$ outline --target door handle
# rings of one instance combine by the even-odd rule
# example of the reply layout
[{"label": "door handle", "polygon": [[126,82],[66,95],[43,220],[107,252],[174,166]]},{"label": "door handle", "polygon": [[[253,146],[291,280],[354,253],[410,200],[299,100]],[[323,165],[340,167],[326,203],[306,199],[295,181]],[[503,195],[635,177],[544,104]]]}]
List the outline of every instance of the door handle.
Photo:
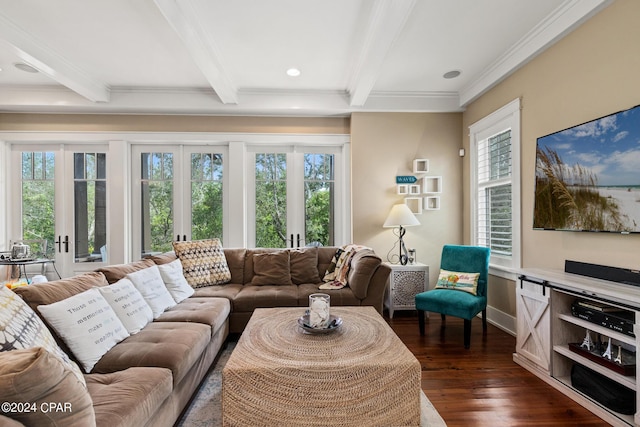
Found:
[{"label": "door handle", "polygon": [[297,235],[297,246],[299,249],[301,241],[299,232]]},{"label": "door handle", "polygon": [[63,242],[65,246],[65,253],[68,253],[69,251],[69,238],[67,234],[65,237],[65,240]]},{"label": "door handle", "polygon": [[61,246],[62,242],[60,234],[58,237],[58,240],[54,242],[54,243],[58,245],[58,251],[60,254],[61,250]]}]

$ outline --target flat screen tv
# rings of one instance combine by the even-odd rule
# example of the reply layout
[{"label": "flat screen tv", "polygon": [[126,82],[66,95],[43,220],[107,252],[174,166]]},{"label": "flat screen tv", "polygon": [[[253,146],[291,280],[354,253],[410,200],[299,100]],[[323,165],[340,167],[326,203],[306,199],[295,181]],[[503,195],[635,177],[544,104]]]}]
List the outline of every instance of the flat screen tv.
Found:
[{"label": "flat screen tv", "polygon": [[535,178],[534,229],[624,233],[640,233],[640,105],[629,109],[611,114],[537,139]]}]

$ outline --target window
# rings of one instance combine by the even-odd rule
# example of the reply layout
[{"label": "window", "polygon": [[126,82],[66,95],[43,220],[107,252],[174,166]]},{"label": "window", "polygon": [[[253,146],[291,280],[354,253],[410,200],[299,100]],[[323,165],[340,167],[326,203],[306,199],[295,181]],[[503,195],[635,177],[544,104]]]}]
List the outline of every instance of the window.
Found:
[{"label": "window", "polygon": [[[471,222],[472,244],[491,248],[491,268],[506,271],[520,267],[520,155],[520,103],[518,99],[470,126],[471,166],[471,196],[472,218]],[[501,275],[493,270],[492,274]]]},{"label": "window", "polygon": [[249,233],[249,246],[278,248],[285,247],[318,246],[336,245],[335,241],[343,241],[340,228],[335,219],[336,215],[341,216],[344,209],[340,189],[340,150],[335,147],[284,146],[272,147],[268,151],[261,147],[252,147],[252,156],[248,168],[255,169],[254,179],[249,183],[249,201],[254,203],[249,208],[250,213],[247,226]]}]

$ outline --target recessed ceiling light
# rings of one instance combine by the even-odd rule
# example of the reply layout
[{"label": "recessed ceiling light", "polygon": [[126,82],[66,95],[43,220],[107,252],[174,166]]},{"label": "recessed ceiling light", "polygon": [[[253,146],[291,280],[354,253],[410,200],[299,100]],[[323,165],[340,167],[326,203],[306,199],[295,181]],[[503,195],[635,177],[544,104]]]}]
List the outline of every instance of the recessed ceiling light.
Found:
[{"label": "recessed ceiling light", "polygon": [[20,70],[31,73],[38,73],[38,70],[35,68],[27,64],[23,63],[15,63],[14,66]]},{"label": "recessed ceiling light", "polygon": [[443,75],[443,78],[448,79],[452,79],[457,77],[460,76],[461,72],[462,71],[456,70],[452,70],[447,72]]},{"label": "recessed ceiling light", "polygon": [[291,77],[296,77],[300,76],[301,72],[299,69],[295,68],[291,68],[286,71],[286,74]]}]

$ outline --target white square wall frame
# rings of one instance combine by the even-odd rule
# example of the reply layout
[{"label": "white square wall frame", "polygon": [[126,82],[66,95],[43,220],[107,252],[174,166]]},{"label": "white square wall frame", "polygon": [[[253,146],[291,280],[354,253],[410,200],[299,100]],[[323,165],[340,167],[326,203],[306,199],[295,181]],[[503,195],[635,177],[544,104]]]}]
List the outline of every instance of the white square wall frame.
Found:
[{"label": "white square wall frame", "polygon": [[428,197],[424,197],[424,209],[427,210],[440,210],[440,197],[438,196],[426,196]]},{"label": "white square wall frame", "polygon": [[409,195],[420,195],[421,193],[421,186],[418,184],[412,184],[414,185],[409,185]]},{"label": "white square wall frame", "polygon": [[413,162],[413,173],[428,173],[429,169],[429,160],[427,159],[414,159]]},{"label": "white square wall frame", "polygon": [[442,176],[428,176],[423,178],[422,177],[423,183],[423,193],[442,193]]},{"label": "white square wall frame", "polygon": [[419,197],[408,197],[404,199],[405,203],[414,214],[422,214],[423,208],[423,198]]},{"label": "white square wall frame", "polygon": [[409,185],[407,184],[401,184],[397,185],[397,194],[400,195],[408,195],[409,193]]}]

